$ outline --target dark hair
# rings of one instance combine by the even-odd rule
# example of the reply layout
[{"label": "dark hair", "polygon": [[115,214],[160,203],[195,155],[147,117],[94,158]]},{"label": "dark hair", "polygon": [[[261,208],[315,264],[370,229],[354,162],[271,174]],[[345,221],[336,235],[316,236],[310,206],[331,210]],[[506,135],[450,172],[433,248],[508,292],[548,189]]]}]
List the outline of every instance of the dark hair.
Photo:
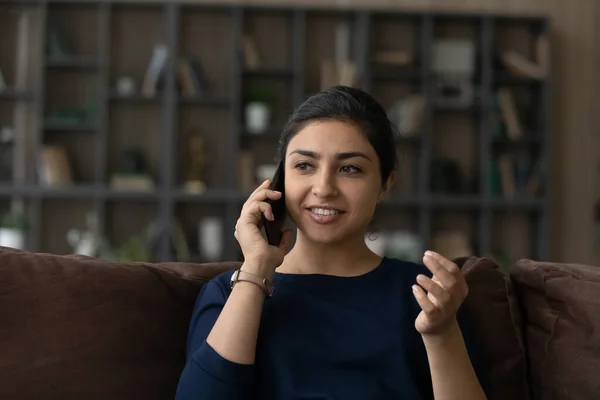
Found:
[{"label": "dark hair", "polygon": [[288,145],[291,139],[310,122],[322,120],[334,120],[352,123],[359,127],[377,154],[379,159],[382,184],[386,183],[392,171],[396,168],[397,158],[393,126],[385,110],[371,95],[360,89],[344,86],[335,86],[313,95],[303,102],[293,113],[289,118],[281,134],[277,154],[277,162],[283,165]]}]

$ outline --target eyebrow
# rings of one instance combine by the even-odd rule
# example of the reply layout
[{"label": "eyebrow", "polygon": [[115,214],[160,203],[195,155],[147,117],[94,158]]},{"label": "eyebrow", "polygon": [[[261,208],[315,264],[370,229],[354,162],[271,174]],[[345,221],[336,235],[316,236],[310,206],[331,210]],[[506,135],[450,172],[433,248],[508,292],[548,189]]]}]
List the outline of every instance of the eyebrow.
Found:
[{"label": "eyebrow", "polygon": [[[370,161],[372,160],[363,152],[342,152],[340,153],[336,153],[335,158],[336,160],[341,161],[352,158],[360,157]],[[320,155],[313,151],[304,150],[298,149],[300,150],[295,150],[290,153],[290,155],[297,154],[301,155],[315,159],[319,159]]]}]

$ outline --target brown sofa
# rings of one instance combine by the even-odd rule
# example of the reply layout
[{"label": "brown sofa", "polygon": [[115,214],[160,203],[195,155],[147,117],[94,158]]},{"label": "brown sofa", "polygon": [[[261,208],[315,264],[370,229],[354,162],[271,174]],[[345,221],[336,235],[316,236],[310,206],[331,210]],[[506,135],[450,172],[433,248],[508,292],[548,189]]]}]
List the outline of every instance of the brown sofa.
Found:
[{"label": "brown sofa", "polygon": [[[113,264],[85,257],[36,254],[0,247],[0,399],[172,399],[184,363],[188,321],[198,291],[207,280],[219,273],[237,267],[238,263],[191,264],[179,263],[149,264]],[[476,326],[483,354],[488,364],[486,379],[489,399],[502,400],[541,399],[600,399],[600,268],[580,265],[565,265],[523,260],[516,264],[507,279],[490,260],[474,258],[458,260],[471,288],[465,304]]]}]

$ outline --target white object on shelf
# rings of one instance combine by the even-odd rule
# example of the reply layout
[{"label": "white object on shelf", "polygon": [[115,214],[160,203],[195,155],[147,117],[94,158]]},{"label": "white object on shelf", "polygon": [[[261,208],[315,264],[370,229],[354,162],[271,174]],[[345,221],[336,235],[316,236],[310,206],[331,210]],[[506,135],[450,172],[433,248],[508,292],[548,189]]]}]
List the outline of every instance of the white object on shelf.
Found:
[{"label": "white object on shelf", "polygon": [[258,166],[256,170],[256,174],[258,181],[262,183],[263,182],[268,179],[272,179],[276,171],[277,167],[277,165],[273,164],[263,164]]},{"label": "white object on shelf", "polygon": [[16,229],[4,228],[0,228],[0,247],[6,247],[18,249],[23,250],[25,247],[25,237],[24,233],[20,230]]},{"label": "white object on shelf", "polygon": [[223,221],[218,217],[204,217],[199,224],[199,248],[202,256],[208,261],[216,262],[221,259],[223,251]]},{"label": "white object on shelf", "polygon": [[259,134],[264,132],[268,129],[270,120],[270,108],[267,103],[259,102],[251,102],[246,105],[245,110],[246,130],[250,133],[255,134]]}]

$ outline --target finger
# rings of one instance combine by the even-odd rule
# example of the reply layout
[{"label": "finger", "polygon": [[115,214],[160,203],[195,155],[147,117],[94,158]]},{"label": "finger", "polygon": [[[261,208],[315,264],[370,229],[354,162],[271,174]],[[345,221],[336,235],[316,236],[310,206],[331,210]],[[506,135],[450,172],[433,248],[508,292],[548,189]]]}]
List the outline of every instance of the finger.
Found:
[{"label": "finger", "polygon": [[271,182],[269,179],[267,179],[253,190],[248,197],[246,201],[247,204],[253,197],[256,193],[269,187]]},{"label": "finger", "polygon": [[413,285],[412,287],[414,295],[419,305],[423,311],[427,314],[432,314],[437,312],[437,307],[433,304],[424,291],[421,287],[417,285]]},{"label": "finger", "polygon": [[263,201],[267,199],[276,200],[277,200],[282,196],[281,192],[268,189],[261,189],[250,196],[246,203],[250,204],[253,201]]},{"label": "finger", "polygon": [[421,286],[424,289],[435,298],[436,301],[440,304],[445,304],[449,303],[451,299],[451,295],[441,286],[425,275],[419,274],[417,277],[417,281]]},{"label": "finger", "polygon": [[257,202],[250,203],[245,211],[248,215],[252,216],[255,221],[256,222],[260,221],[261,214],[265,216],[268,220],[273,221],[274,217],[270,203],[262,202]]},{"label": "finger", "polygon": [[428,251],[425,253],[431,256],[443,267],[451,273],[456,273],[460,271],[460,269],[457,264],[439,254],[433,251]]},{"label": "finger", "polygon": [[452,287],[456,284],[456,277],[452,274],[437,261],[434,257],[430,255],[426,252],[423,258],[423,261],[426,267],[431,271],[433,275],[446,290]]},{"label": "finger", "polygon": [[291,229],[287,229],[283,231],[281,242],[279,246],[282,250],[287,253],[291,244],[293,237],[293,232]]}]

